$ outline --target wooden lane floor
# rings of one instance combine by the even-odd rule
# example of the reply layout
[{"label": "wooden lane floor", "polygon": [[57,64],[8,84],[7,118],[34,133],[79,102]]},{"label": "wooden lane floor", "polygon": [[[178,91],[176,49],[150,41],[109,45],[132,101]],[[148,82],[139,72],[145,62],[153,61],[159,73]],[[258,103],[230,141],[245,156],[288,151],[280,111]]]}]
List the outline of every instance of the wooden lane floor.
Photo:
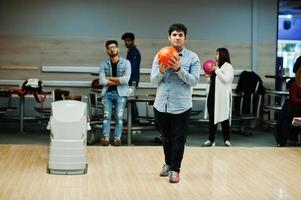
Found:
[{"label": "wooden lane floor", "polygon": [[181,181],[177,184],[168,184],[168,178],[163,178],[158,176],[163,163],[163,155],[161,147],[103,147],[99,146],[87,148],[88,154],[88,173],[84,175],[50,175],[46,173],[49,147],[33,145],[0,145],[0,199],[44,199],[76,200],[81,199],[121,199],[125,200],[156,199],[164,200],[177,199],[186,199],[190,200],[197,199],[241,199],[301,199],[300,185],[301,181],[301,148],[262,148],[234,147],[230,148],[222,147],[205,148],[199,147],[186,147],[181,174]]}]

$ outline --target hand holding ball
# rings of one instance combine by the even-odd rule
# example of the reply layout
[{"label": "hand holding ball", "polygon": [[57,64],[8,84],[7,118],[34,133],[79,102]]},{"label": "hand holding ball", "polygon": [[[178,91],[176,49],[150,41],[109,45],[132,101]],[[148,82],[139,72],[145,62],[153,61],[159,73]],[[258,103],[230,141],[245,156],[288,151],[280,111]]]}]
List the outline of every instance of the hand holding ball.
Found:
[{"label": "hand holding ball", "polygon": [[174,47],[170,46],[168,47],[164,47],[159,50],[158,55],[158,59],[159,63],[163,64],[165,66],[170,66],[169,61],[171,59],[174,57],[178,58],[176,57],[180,56],[178,54],[178,52]]},{"label": "hand holding ball", "polygon": [[211,75],[213,73],[212,66],[216,65],[216,62],[212,60],[206,60],[203,64],[203,69],[206,74]]}]

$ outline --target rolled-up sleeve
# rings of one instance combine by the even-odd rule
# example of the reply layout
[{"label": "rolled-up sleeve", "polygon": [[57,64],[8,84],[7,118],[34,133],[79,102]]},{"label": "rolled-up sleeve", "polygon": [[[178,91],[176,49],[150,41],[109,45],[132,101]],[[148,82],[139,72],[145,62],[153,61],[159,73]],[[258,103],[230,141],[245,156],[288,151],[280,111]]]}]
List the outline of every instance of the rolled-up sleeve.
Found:
[{"label": "rolled-up sleeve", "polygon": [[128,84],[131,74],[131,65],[129,61],[127,60],[123,60],[125,61],[121,64],[125,65],[125,70],[122,76],[118,78],[121,85],[122,84]]},{"label": "rolled-up sleeve", "polygon": [[106,78],[105,71],[105,62],[103,62],[102,64],[101,62],[99,73],[99,84],[102,85],[107,85],[108,81]]},{"label": "rolled-up sleeve", "polygon": [[164,75],[164,74],[161,73],[159,69],[159,63],[157,57],[157,55],[156,55],[153,61],[152,66],[151,74],[150,79],[151,83],[155,84],[159,84],[162,79]]}]

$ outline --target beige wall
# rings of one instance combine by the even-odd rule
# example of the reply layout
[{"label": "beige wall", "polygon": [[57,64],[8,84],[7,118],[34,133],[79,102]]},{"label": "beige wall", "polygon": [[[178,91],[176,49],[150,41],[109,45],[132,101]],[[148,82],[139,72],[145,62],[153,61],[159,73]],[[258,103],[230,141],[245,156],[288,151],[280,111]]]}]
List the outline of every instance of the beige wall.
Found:
[{"label": "beige wall", "polygon": [[[0,39],[0,80],[23,80],[29,78],[40,78],[44,80],[92,80],[96,77],[86,73],[46,73],[41,72],[41,65],[62,66],[99,66],[100,62],[107,58],[104,45],[105,41],[113,38],[77,37],[8,37],[2,36]],[[231,56],[232,63],[235,69],[250,69],[251,54],[250,42],[223,41],[188,40],[186,47],[192,50],[198,54],[201,61],[214,57],[215,51],[218,47],[225,47],[229,49]],[[166,39],[137,39],[136,43],[142,55],[142,59],[141,68],[151,68],[153,57],[160,48],[168,44]],[[263,43],[259,45],[258,65],[257,69],[262,78],[267,74],[274,74],[275,49],[274,44]],[[122,41],[119,41],[120,53],[123,57],[127,54]],[[149,77],[145,75],[141,77],[141,82],[149,82]],[[88,90],[80,90],[81,93]]]},{"label": "beige wall", "polygon": [[275,85],[275,79],[267,78],[265,78],[265,75],[275,75],[276,57],[276,42],[274,43],[262,43],[259,45],[258,46],[258,58],[257,63],[258,67],[257,68],[257,72],[261,77],[263,81],[265,87],[268,88],[274,89]]},{"label": "beige wall", "polygon": [[[126,51],[120,39],[122,33],[129,31],[135,33],[137,38],[136,43],[142,54],[142,67],[147,68],[151,66],[152,60],[158,49],[167,44],[167,30],[170,24],[179,22],[185,24],[188,29],[188,39],[187,47],[197,53],[202,61],[214,56],[217,47],[227,47],[230,51],[233,65],[235,69],[251,69],[251,56],[258,72],[263,78],[265,74],[274,74],[275,63],[277,24],[277,0],[201,0],[146,1],[134,0],[129,1],[117,0],[113,1],[97,0],[86,1],[82,0],[76,0],[71,3],[67,0],[38,1],[34,0],[21,1],[15,0],[0,1],[0,80],[19,80],[31,77],[38,77],[44,80],[91,80],[95,78],[88,74],[71,74],[41,73],[41,65],[80,66],[98,66],[100,62],[107,58],[105,53],[104,42],[108,39],[116,39],[120,41],[121,55],[125,56]],[[148,75],[143,75],[142,81],[149,81]],[[181,14],[172,14],[179,11]],[[272,82],[275,80],[264,80]]]}]

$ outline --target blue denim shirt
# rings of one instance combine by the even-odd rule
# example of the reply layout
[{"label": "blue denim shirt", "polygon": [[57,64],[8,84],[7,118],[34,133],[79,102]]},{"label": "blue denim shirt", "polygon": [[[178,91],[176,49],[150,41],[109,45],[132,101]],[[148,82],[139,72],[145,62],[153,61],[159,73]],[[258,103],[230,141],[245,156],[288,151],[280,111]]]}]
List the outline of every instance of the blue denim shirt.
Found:
[{"label": "blue denim shirt", "polygon": [[[130,78],[131,72],[131,66],[129,61],[124,58],[120,57],[117,66],[117,76],[119,79],[120,83],[121,84],[117,85],[117,89],[119,96],[129,96],[129,89],[128,82]],[[112,76],[112,68],[110,59],[108,59],[103,62],[102,62],[100,66],[99,77],[99,83],[104,86],[102,90],[102,96],[105,94],[108,88],[108,84],[107,86],[108,81],[105,77]]]},{"label": "blue denim shirt", "polygon": [[150,79],[152,83],[158,84],[154,106],[159,112],[165,112],[173,114],[178,114],[182,113],[186,111],[192,107],[192,87],[198,84],[200,76],[200,71],[201,67],[200,65],[200,61],[197,55],[191,51],[184,48],[179,52],[180,58],[180,64],[181,68],[177,73],[171,70],[167,70],[164,74],[161,74],[159,70],[159,63],[156,55],[153,61],[151,75]]}]

